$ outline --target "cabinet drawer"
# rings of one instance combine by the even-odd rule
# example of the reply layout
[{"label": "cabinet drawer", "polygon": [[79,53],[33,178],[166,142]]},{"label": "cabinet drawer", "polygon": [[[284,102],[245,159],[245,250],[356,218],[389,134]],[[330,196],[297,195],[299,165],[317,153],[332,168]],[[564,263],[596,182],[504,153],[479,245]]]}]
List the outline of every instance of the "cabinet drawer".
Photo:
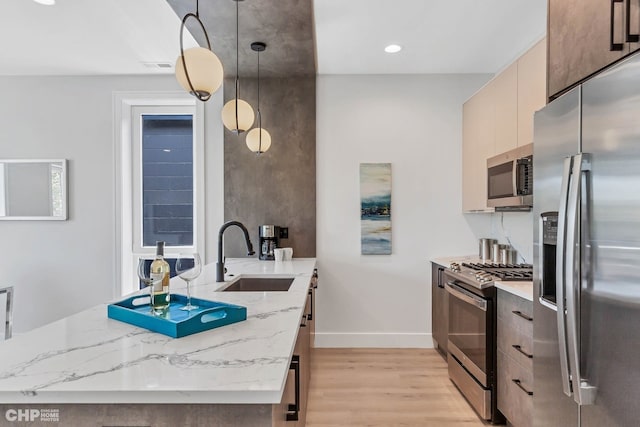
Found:
[{"label": "cabinet drawer", "polygon": [[533,370],[533,337],[530,333],[514,326],[504,319],[499,319],[497,326],[497,348],[529,370]]},{"label": "cabinet drawer", "polygon": [[531,320],[532,306],[531,302],[499,289],[497,303],[498,309],[497,332],[497,347],[528,370],[532,372],[533,364],[533,321]]},{"label": "cabinet drawer", "polygon": [[533,395],[528,393],[533,393],[533,377],[532,370],[525,368],[516,362],[502,351],[498,349],[497,366],[498,377],[497,392],[497,402],[498,408],[515,427],[532,427],[533,405]]},{"label": "cabinet drawer", "polygon": [[505,291],[498,289],[497,306],[498,323],[505,322],[511,327],[521,330],[527,336],[533,336],[533,303],[529,301]]}]

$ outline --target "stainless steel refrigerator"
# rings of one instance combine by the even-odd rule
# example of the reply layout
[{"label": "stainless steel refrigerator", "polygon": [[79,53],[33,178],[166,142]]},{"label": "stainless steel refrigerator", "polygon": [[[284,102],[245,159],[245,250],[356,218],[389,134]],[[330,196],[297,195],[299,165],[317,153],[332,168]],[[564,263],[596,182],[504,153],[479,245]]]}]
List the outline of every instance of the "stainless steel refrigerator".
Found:
[{"label": "stainless steel refrigerator", "polygon": [[640,56],[636,55],[601,73],[546,106],[535,114],[534,129],[534,426],[563,426],[602,427],[615,426],[640,426]]}]

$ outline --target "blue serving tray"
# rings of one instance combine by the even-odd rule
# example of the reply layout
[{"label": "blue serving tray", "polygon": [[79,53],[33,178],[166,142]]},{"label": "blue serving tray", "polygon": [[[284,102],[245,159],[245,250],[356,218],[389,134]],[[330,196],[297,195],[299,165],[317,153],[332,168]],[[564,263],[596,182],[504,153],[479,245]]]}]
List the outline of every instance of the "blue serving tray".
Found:
[{"label": "blue serving tray", "polygon": [[200,308],[191,311],[179,310],[187,304],[187,297],[179,294],[170,294],[170,307],[163,315],[156,315],[151,312],[150,295],[137,295],[108,305],[108,317],[117,320],[154,331],[174,338],[178,338],[246,320],[246,307],[220,302],[211,301],[192,297],[190,302]]}]

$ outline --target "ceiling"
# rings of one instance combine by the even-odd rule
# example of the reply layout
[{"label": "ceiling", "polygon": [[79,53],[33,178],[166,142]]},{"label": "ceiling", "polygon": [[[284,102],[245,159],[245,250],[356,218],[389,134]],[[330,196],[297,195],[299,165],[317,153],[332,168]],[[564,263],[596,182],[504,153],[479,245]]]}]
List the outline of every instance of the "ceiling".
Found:
[{"label": "ceiling", "polygon": [[[546,33],[546,10],[547,0],[458,0],[454,1],[410,0],[315,0],[315,12],[319,74],[456,73],[494,73],[512,62]],[[403,50],[395,54],[384,53],[384,47],[391,43],[403,46]]]},{"label": "ceiling", "polygon": [[[512,61],[544,35],[546,24],[546,0],[460,0],[454,1],[416,0],[245,0],[240,2],[240,75],[255,75],[257,54],[248,47],[253,40],[267,42],[267,50],[260,54],[261,74],[271,76],[320,74],[495,73]],[[0,75],[83,75],[173,73],[172,67],[179,52],[180,17],[195,9],[196,0],[57,0],[56,6],[44,6],[29,0],[1,0],[0,5],[0,36],[3,41]],[[200,14],[212,40],[213,49],[223,62],[226,76],[235,75],[235,0],[202,0]],[[385,54],[382,48],[390,43],[402,44],[404,50],[395,54]],[[197,41],[204,41],[198,26],[188,25]],[[194,46],[196,42],[190,34],[185,34],[185,47]],[[157,63],[169,64],[170,68],[158,68]]]},{"label": "ceiling", "polygon": [[[160,62],[174,64],[179,52],[179,35],[180,20],[164,0],[57,0],[56,6],[44,6],[29,0],[0,0],[0,39],[2,43],[2,60],[0,64],[0,75],[81,75],[165,73],[174,71],[144,65]],[[196,43],[188,33],[184,45],[193,47]]]}]

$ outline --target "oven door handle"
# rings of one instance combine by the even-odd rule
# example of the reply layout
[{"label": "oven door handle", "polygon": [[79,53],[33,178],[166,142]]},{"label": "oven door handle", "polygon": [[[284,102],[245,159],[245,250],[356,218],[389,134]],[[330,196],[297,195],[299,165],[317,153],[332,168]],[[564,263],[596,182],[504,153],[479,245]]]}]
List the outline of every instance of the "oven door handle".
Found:
[{"label": "oven door handle", "polygon": [[487,310],[487,301],[469,292],[457,285],[453,282],[446,282],[446,291],[453,296],[461,300],[477,307],[486,312]]}]

